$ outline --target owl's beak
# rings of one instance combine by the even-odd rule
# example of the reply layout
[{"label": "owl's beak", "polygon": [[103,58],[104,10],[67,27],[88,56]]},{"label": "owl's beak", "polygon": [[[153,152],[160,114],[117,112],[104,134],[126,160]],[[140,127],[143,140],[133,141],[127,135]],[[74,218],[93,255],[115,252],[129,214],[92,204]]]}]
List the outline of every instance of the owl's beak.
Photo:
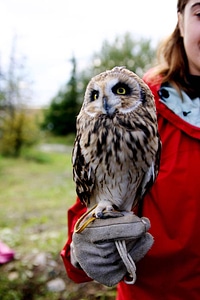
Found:
[{"label": "owl's beak", "polygon": [[107,113],[109,111],[109,107],[107,99],[108,98],[104,96],[103,99],[103,107]]},{"label": "owl's beak", "polygon": [[114,111],[112,105],[111,107],[108,103],[108,99],[105,95],[103,98],[103,108],[105,109],[106,113],[106,114],[111,115],[112,115]]}]

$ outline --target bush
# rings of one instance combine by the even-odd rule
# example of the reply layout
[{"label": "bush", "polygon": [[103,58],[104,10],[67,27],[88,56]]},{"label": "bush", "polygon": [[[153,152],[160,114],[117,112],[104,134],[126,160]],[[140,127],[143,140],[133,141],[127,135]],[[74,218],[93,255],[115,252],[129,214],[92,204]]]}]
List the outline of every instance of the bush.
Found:
[{"label": "bush", "polygon": [[33,116],[30,115],[24,110],[14,112],[13,116],[9,115],[5,115],[3,119],[1,119],[0,130],[0,141],[1,139],[0,148],[0,152],[2,155],[13,156],[20,156],[22,148],[25,146],[30,146],[37,142],[39,135],[39,128],[34,121]]}]

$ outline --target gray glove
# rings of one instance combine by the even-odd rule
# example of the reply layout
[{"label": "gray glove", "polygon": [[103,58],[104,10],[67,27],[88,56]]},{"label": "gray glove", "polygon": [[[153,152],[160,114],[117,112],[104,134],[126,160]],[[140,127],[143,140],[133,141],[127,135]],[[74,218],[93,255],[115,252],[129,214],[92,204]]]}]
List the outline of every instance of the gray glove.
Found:
[{"label": "gray glove", "polygon": [[[146,232],[150,227],[149,219],[145,218],[139,218],[131,212],[116,218],[96,219],[94,217],[92,222],[88,222],[87,218],[80,221],[78,225],[82,230],[73,233],[71,248],[71,263],[76,267],[82,268],[88,276],[102,284],[109,286],[112,286],[124,279],[128,273],[129,280],[124,280],[126,283],[133,284],[137,278],[135,274],[136,268],[134,262],[138,262],[146,254],[153,244],[153,239],[152,235]],[[87,221],[87,227],[85,225]]]}]

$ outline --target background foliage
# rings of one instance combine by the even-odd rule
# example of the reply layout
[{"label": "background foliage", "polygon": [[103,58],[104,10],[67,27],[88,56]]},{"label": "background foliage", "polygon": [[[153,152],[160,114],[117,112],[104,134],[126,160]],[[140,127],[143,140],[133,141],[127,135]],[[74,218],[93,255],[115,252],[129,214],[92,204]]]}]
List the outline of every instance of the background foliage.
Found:
[{"label": "background foliage", "polygon": [[63,88],[58,91],[58,93],[52,100],[48,110],[45,111],[45,118],[42,124],[42,128],[48,130],[52,132],[56,135],[65,135],[76,131],[76,116],[80,108],[79,98],[79,94],[77,81],[76,66],[76,61],[74,57],[71,59],[72,67],[72,71],[71,78]]},{"label": "background foliage", "polygon": [[1,69],[0,76],[0,154],[18,157],[21,153],[23,147],[32,145],[36,142],[39,136],[39,130],[38,125],[33,117],[32,112],[30,115],[30,110],[27,110],[27,104],[31,96],[31,83],[25,64],[25,58],[17,58],[15,47],[15,40],[14,38],[9,63],[8,70],[3,72]]}]

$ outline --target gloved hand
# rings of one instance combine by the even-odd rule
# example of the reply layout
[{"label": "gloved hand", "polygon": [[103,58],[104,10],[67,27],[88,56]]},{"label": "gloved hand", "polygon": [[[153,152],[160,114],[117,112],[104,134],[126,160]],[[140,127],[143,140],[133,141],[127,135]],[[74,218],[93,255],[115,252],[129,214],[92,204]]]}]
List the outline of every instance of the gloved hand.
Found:
[{"label": "gloved hand", "polygon": [[[116,218],[95,219],[90,223],[86,221],[88,217],[78,222],[78,231],[73,233],[71,248],[71,263],[76,267],[82,268],[89,277],[107,286],[112,286],[124,279],[127,274],[131,277],[130,281],[123,280],[127,283],[134,283],[136,279],[135,271],[136,270],[134,262],[138,262],[146,254],[153,244],[153,236],[146,231],[150,228],[149,218],[139,218],[131,212],[127,213]],[[82,225],[83,231],[78,232]]]}]

